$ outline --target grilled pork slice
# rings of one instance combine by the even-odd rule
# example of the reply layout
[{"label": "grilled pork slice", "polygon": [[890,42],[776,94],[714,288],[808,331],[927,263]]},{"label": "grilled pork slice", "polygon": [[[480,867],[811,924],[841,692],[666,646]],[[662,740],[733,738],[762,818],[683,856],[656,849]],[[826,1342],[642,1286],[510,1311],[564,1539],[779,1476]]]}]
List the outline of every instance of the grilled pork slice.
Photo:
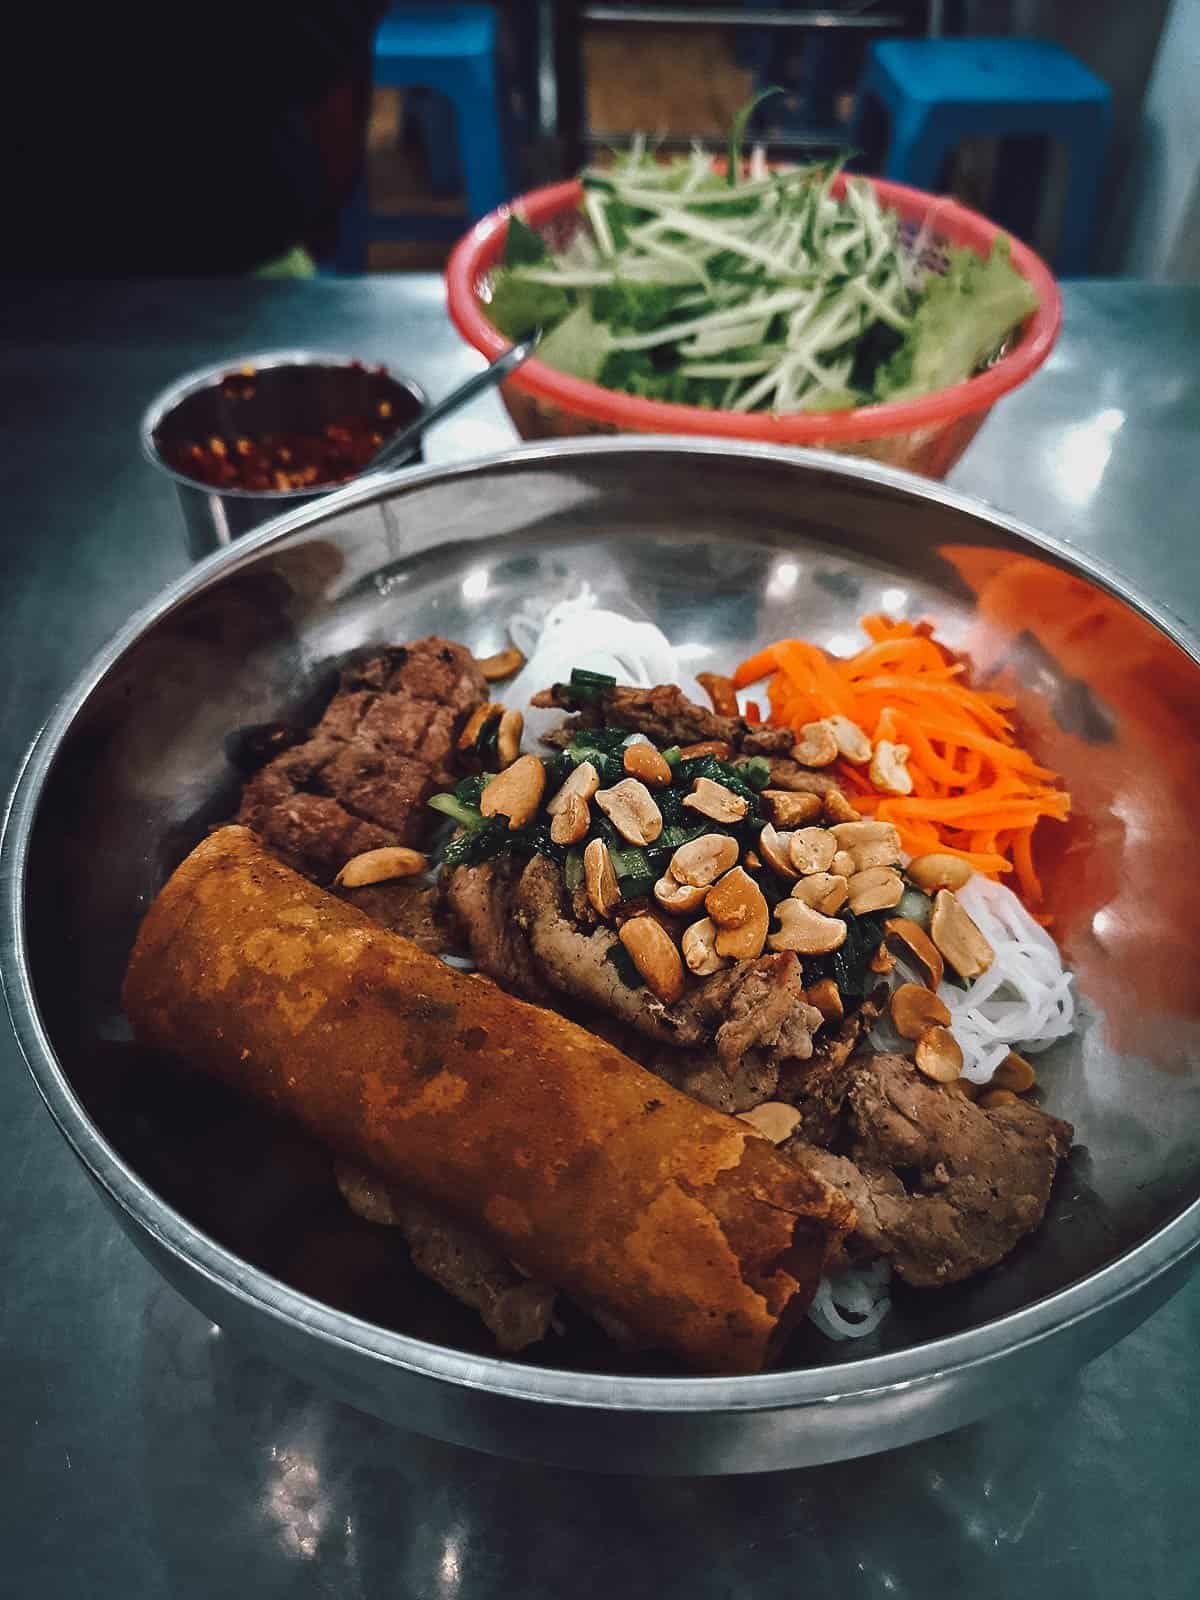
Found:
[{"label": "grilled pork slice", "polygon": [[[593,703],[561,729],[561,740],[569,744],[575,727],[609,726],[639,732],[661,747],[719,741],[731,744],[735,753],[750,755],[789,752],[796,738],[790,729],[750,725],[740,717],[722,716],[689,700],[677,685],[661,685],[649,688],[618,685],[600,693]],[[569,705],[557,686],[536,694],[532,704],[545,708]],[[553,742],[560,742],[557,731]]]},{"label": "grilled pork slice", "polygon": [[354,854],[388,845],[421,845],[433,821],[425,802],[454,777],[451,761],[456,735],[472,709],[486,699],[486,685],[470,653],[462,646],[435,636],[388,650],[342,672],[339,689],[309,737],[271,759],[246,785],[237,820],[255,831],[294,868],[325,882]]},{"label": "grilled pork slice", "polygon": [[781,1147],[842,1191],[854,1206],[859,1220],[850,1242],[865,1253],[889,1258],[901,1278],[915,1286],[932,1287],[960,1281],[1000,1261],[1042,1221],[1059,1161],[1067,1156],[1074,1133],[1071,1126],[1022,1101],[988,1110],[922,1077],[908,1060],[895,1054],[864,1057],[848,1096],[848,1121],[853,1140],[848,1157],[833,1154],[799,1138]]}]

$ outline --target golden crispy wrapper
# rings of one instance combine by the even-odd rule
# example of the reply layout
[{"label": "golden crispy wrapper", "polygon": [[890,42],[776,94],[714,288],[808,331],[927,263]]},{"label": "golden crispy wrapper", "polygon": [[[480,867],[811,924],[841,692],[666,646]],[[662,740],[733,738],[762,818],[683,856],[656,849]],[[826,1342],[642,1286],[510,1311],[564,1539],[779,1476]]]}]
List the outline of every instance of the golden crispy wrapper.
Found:
[{"label": "golden crispy wrapper", "polygon": [[854,1221],[853,1209],[836,1190],[783,1155],[744,1123],[690,1100],[579,1025],[511,997],[480,976],[463,975],[299,876],[270,855],[247,828],[225,827],[198,846],[164,887],[142,924],[125,979],[123,1004],[140,1040],[190,1062],[297,1120],[337,1151],[414,1190],[486,1232],[524,1270],[617,1317],[643,1339],[703,1373],[759,1371],[810,1301],[826,1263]]}]

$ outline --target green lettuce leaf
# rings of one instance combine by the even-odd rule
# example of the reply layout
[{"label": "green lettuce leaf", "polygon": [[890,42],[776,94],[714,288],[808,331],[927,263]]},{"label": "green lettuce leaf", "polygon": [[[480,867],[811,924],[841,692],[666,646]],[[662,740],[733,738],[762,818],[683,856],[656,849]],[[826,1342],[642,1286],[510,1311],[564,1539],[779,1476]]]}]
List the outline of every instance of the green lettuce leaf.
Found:
[{"label": "green lettuce leaf", "polygon": [[611,286],[594,290],[592,297],[593,312],[597,320],[606,323],[614,333],[650,331],[673,318],[678,301],[695,285],[672,286],[639,284],[622,281]]},{"label": "green lettuce leaf", "polygon": [[862,394],[849,389],[834,391],[822,391],[802,408],[805,412],[819,413],[847,411],[855,409],[864,403]]},{"label": "green lettuce leaf", "polygon": [[617,350],[607,357],[600,370],[599,381],[604,387],[623,391],[640,398],[683,404],[695,405],[708,409],[716,409],[727,386],[725,380],[704,380],[684,377],[677,369],[678,363],[672,358],[658,364],[652,353]]},{"label": "green lettuce leaf", "polygon": [[545,335],[538,350],[539,360],[565,374],[589,381],[596,381],[612,349],[613,335],[604,324],[593,319],[589,306],[583,303],[574,308],[549,334]]},{"label": "green lettuce leaf", "polygon": [[544,238],[518,215],[514,213],[510,216],[506,234],[503,261],[505,266],[514,266],[538,263],[545,259],[549,254]]},{"label": "green lettuce leaf", "polygon": [[529,337],[539,325],[545,331],[550,330],[567,316],[571,305],[569,296],[563,289],[529,282],[516,273],[500,270],[493,279],[487,314],[494,325],[513,342]]},{"label": "green lettuce leaf", "polygon": [[910,329],[898,349],[876,370],[874,398],[878,401],[898,401],[926,394],[967,379],[989,359],[1010,332],[1036,309],[1038,302],[1032,286],[1012,267],[1008,240],[1001,235],[986,260],[967,248],[952,248],[949,270],[942,276],[929,276]]}]

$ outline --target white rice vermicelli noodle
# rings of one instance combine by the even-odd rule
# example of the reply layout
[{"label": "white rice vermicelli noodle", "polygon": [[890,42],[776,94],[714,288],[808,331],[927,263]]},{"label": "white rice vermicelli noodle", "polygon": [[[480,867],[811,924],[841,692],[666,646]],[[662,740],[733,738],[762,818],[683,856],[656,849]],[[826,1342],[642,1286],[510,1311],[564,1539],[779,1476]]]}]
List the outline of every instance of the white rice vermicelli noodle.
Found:
[{"label": "white rice vermicelli noodle", "polygon": [[1034,1054],[1072,1031],[1076,1009],[1070,979],[1053,939],[1031,916],[1014,892],[976,873],[958,893],[958,899],[990,944],[996,956],[989,969],[964,990],[944,981],[937,992],[951,1012],[951,1029],[964,1054],[963,1076],[973,1083],[986,1083],[1012,1048]]},{"label": "white rice vermicelli noodle", "polygon": [[808,1312],[809,1318],[821,1333],[834,1340],[865,1337],[874,1332],[887,1315],[891,1304],[888,1286],[892,1274],[887,1260],[879,1259],[864,1266],[848,1268],[822,1278]]},{"label": "white rice vermicelli noodle", "polygon": [[705,701],[699,684],[683,670],[671,643],[657,626],[598,606],[595,594],[585,583],[576,596],[550,605],[534,599],[508,621],[510,637],[528,659],[520,674],[504,689],[505,702],[525,711],[525,747],[534,749],[543,732],[562,723],[562,710],[530,707],[529,702],[534,694],[556,682],[566,682],[574,668],[611,674],[619,684],[647,687],[663,684],[678,684],[689,698]]}]

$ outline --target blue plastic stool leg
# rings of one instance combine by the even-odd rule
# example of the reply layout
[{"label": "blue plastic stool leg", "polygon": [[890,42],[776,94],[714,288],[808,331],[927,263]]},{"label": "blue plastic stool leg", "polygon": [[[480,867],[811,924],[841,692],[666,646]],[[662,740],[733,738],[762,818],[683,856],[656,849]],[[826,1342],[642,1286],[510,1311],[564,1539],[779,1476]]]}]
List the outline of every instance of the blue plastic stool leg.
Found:
[{"label": "blue plastic stool leg", "polygon": [[847,135],[848,143],[856,153],[850,164],[856,170],[863,170],[863,164],[869,167],[882,167],[882,159],[874,159],[882,149],[882,131],[886,122],[892,115],[891,105],[884,91],[884,84],[872,57],[869,53],[855,91],[855,107],[853,120]]},{"label": "blue plastic stool leg", "polygon": [[1080,126],[1073,136],[1065,140],[1069,163],[1068,182],[1062,213],[1058,246],[1054,258],[1056,272],[1065,277],[1083,276],[1090,270],[1098,204],[1103,177],[1103,156],[1108,144],[1109,113],[1107,109],[1087,127]]},{"label": "blue plastic stool leg", "polygon": [[360,176],[354,190],[340,217],[337,243],[334,255],[334,266],[337,273],[358,274],[366,272],[370,213],[367,175],[364,169]]},{"label": "blue plastic stool leg", "polygon": [[493,61],[477,59],[465,64],[459,78],[458,90],[453,96],[457,120],[459,154],[467,196],[467,208],[470,220],[475,221],[503,203],[508,193]]},{"label": "blue plastic stool leg", "polygon": [[462,187],[461,165],[458,159],[457,140],[453,107],[445,95],[435,90],[418,87],[406,92],[406,110],[410,112],[417,129],[426,161],[433,193],[442,198],[459,193]]},{"label": "blue plastic stool leg", "polygon": [[925,109],[911,105],[900,109],[894,118],[884,171],[886,177],[921,188],[933,189],[939,181],[947,150],[945,140],[937,125],[937,120]]}]

